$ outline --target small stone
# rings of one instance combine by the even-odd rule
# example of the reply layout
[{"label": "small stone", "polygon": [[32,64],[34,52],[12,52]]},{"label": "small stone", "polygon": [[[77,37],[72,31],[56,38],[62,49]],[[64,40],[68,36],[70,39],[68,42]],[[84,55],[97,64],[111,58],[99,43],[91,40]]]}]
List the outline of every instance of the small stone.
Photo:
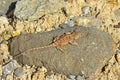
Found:
[{"label": "small stone", "polygon": [[90,7],[88,6],[86,6],[82,8],[83,15],[85,15],[85,16],[89,14],[90,11]]},{"label": "small stone", "polygon": [[67,26],[69,27],[73,27],[74,25],[74,21],[71,19],[70,19],[66,21]]},{"label": "small stone", "polygon": [[5,75],[11,74],[14,70],[15,69],[18,67],[18,63],[14,60],[10,62],[9,63],[2,67],[2,71],[4,72],[1,72]]},{"label": "small stone", "polygon": [[116,59],[119,63],[120,61],[120,46],[116,49],[116,53],[117,53],[115,56]]},{"label": "small stone", "polygon": [[40,27],[38,27],[34,30],[37,32],[42,32],[44,30]]},{"label": "small stone", "polygon": [[76,78],[76,80],[83,80],[82,76],[78,75]]},{"label": "small stone", "polygon": [[15,70],[14,72],[15,76],[19,77],[24,75],[25,73],[24,69],[21,67],[20,67],[16,69]]},{"label": "small stone", "polygon": [[117,53],[116,55],[116,59],[119,63],[120,61],[120,53]]},{"label": "small stone", "polygon": [[69,79],[75,80],[73,79],[75,79],[75,76],[73,75],[69,75]]},{"label": "small stone", "polygon": [[20,35],[20,31],[13,31],[12,33],[11,31],[11,36],[14,37]]},{"label": "small stone", "polygon": [[83,70],[82,72],[81,70],[80,75],[84,75],[85,74]]},{"label": "small stone", "polygon": [[52,80],[52,77],[47,75],[45,78],[47,80]]},{"label": "small stone", "polygon": [[11,61],[13,58],[13,56],[9,55],[8,56],[8,57]]}]

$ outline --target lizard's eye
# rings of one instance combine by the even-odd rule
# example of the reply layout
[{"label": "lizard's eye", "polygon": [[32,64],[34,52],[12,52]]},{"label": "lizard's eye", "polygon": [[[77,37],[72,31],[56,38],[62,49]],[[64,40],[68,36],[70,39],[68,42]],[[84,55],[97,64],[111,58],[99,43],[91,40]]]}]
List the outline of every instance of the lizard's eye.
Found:
[{"label": "lizard's eye", "polygon": [[77,34],[75,35],[75,39],[77,39],[81,36],[78,34]]}]

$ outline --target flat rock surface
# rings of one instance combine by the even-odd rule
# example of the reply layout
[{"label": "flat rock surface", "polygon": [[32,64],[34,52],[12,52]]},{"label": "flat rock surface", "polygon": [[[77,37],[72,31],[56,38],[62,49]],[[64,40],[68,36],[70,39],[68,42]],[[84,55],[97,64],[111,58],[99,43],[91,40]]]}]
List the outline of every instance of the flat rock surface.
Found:
[{"label": "flat rock surface", "polygon": [[[75,27],[71,28],[68,28],[55,30],[53,31],[40,33],[30,34],[21,35],[10,40],[10,50],[11,54],[19,63],[31,65],[44,66],[49,70],[51,70],[55,71],[59,73],[62,73],[66,75],[71,74],[77,75],[83,73],[84,73],[85,76],[89,76],[96,72],[96,70],[104,66],[106,62],[107,61],[112,57],[113,51],[113,41],[110,35],[109,34],[99,30],[89,27],[90,28],[82,27]],[[78,44],[78,46],[74,46],[69,44],[65,46],[65,48],[64,52],[62,52],[54,47],[47,48],[43,49],[28,51],[26,50],[33,48],[41,47],[50,44],[52,41],[53,37],[57,36],[62,35],[66,32],[76,30],[80,31],[81,35],[81,36],[79,39],[75,40]]]}]

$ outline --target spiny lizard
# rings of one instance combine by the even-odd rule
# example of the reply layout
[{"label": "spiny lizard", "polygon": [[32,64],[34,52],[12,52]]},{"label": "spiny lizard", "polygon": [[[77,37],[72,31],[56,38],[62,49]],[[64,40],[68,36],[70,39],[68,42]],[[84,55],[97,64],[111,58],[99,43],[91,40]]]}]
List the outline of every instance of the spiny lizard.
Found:
[{"label": "spiny lizard", "polygon": [[[63,52],[64,48],[64,46],[68,44],[69,43],[73,45],[77,45],[76,41],[75,43],[74,40],[79,38],[80,36],[80,32],[78,31],[74,31],[72,32],[68,32],[63,35],[60,36],[55,38],[52,43],[42,47],[40,47],[29,49],[25,51],[24,52],[29,51],[40,49],[42,49],[50,47],[55,47],[61,51]],[[23,52],[22,52],[22,53],[23,53]]]}]

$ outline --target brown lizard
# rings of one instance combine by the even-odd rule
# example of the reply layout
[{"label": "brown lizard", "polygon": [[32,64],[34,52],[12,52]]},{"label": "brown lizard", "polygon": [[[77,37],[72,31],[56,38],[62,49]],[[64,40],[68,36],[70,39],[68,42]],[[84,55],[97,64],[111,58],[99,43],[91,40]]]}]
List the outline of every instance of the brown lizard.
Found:
[{"label": "brown lizard", "polygon": [[[61,51],[63,52],[64,48],[64,46],[68,44],[69,43],[73,45],[77,45],[76,41],[75,43],[74,40],[79,38],[80,36],[80,32],[78,31],[75,31],[66,33],[65,34],[55,38],[51,44],[49,44],[46,46],[34,48],[27,50],[28,51],[40,49],[51,47],[55,47]],[[25,50],[24,52],[26,52]],[[22,53],[23,53],[23,52],[22,51]]]},{"label": "brown lizard", "polygon": [[35,48],[29,49],[32,50],[39,49],[51,47],[55,47],[60,50],[63,51],[64,50],[64,46],[68,44],[69,43],[73,45],[77,45],[77,43],[72,41],[74,41],[74,40],[79,38],[80,36],[80,32],[72,31],[74,32],[69,33],[71,32],[65,33],[65,34],[55,38],[52,43],[46,46]]}]

